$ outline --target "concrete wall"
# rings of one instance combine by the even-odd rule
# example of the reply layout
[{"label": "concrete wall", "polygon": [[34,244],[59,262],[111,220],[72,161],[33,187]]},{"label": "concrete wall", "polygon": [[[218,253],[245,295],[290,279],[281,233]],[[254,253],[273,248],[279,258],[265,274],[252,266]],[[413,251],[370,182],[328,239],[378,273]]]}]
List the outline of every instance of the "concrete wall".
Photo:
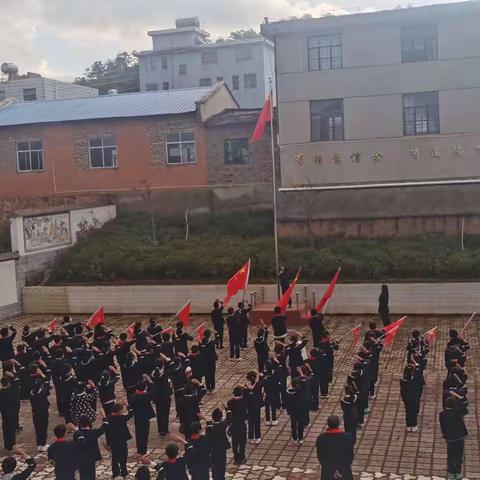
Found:
[{"label": "concrete wall", "polygon": [[[225,285],[166,285],[164,286],[103,286],[81,287],[30,287],[23,289],[25,312],[30,314],[45,313],[60,313],[90,314],[97,309],[99,305],[104,305],[107,313],[176,313],[188,299],[192,299],[192,313],[209,313],[214,299],[225,297]],[[393,316],[400,316],[406,314],[463,314],[467,315],[480,308],[480,283],[463,283],[417,284],[390,284],[390,309]],[[380,284],[339,284],[328,306],[328,314],[373,314],[377,312]],[[276,299],[276,288],[273,284],[263,287],[259,285],[250,285],[248,290],[257,292],[257,301],[264,301],[272,304]],[[299,285],[297,289],[301,300],[306,296],[313,303],[313,292],[317,302],[326,289],[327,284],[317,284],[312,286]],[[240,296],[231,301],[234,305]]]}]

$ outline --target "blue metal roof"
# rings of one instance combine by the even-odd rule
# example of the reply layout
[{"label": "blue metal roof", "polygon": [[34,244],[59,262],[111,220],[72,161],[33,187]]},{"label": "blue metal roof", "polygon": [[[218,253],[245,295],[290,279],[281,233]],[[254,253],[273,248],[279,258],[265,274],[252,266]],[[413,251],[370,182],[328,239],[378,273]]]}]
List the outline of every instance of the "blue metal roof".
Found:
[{"label": "blue metal roof", "polygon": [[126,118],[187,113],[195,111],[197,107],[196,103],[202,100],[219,86],[214,86],[173,90],[146,92],[57,100],[51,100],[13,103],[0,110],[0,126],[9,126],[30,124],[76,121],[83,120],[117,118]]}]

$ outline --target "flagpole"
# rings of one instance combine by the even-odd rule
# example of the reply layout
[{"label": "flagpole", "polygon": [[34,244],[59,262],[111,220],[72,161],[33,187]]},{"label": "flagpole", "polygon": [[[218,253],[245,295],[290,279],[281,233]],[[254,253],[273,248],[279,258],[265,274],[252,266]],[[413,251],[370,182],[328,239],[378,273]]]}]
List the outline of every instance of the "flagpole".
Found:
[{"label": "flagpole", "polygon": [[281,299],[280,298],[279,269],[279,259],[278,236],[277,213],[276,167],[275,156],[274,127],[273,91],[273,85],[272,78],[269,77],[270,94],[269,92],[270,100],[270,113],[271,123],[270,127],[271,139],[272,172],[273,194],[273,203],[274,225],[275,266],[277,290],[277,300]]}]

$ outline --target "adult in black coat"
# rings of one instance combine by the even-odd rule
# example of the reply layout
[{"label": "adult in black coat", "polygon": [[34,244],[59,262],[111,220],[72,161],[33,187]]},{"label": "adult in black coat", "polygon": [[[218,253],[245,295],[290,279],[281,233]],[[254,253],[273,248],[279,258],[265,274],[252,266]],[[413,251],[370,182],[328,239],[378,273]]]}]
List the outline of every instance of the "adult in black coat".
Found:
[{"label": "adult in black coat", "polygon": [[325,433],[319,435],[316,442],[317,456],[321,466],[321,480],[331,480],[337,478],[342,478],[342,480],[353,480],[351,465],[354,458],[353,441],[351,435],[343,431],[339,428],[340,422],[339,417],[335,415],[331,415],[327,421],[327,428]]},{"label": "adult in black coat", "polygon": [[234,313],[234,309],[231,307],[229,307],[227,313],[227,317],[226,321],[229,334],[230,352],[230,358],[240,359],[240,349],[242,341],[242,329],[241,320],[239,316]]},{"label": "adult in black coat", "polygon": [[381,319],[384,326],[390,325],[389,302],[389,290],[387,285],[383,284],[381,288],[381,293],[378,300],[379,304],[378,309],[378,313]]},{"label": "adult in black coat", "polygon": [[[287,291],[290,285],[291,281],[291,276],[287,268],[286,267],[282,267],[279,273],[278,277],[282,295]],[[289,307],[293,306],[292,305],[292,301],[290,297],[288,304]]]},{"label": "adult in black coat", "polygon": [[128,441],[132,439],[130,431],[128,427],[128,422],[133,416],[133,411],[129,409],[128,414],[124,414],[124,405],[119,403],[115,405],[113,412],[107,417],[107,424],[106,435],[107,443],[111,450],[112,458],[112,475],[114,478],[120,476],[127,477],[128,473],[127,467],[128,447]]}]

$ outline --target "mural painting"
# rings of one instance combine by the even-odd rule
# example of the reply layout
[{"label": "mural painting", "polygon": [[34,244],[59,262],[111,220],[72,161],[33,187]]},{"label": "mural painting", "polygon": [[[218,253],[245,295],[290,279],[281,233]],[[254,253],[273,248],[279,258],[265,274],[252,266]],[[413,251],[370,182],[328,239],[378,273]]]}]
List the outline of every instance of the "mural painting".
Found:
[{"label": "mural painting", "polygon": [[70,223],[69,212],[60,214],[26,217],[24,219],[24,234],[26,251],[36,251],[70,245],[71,241]]}]

